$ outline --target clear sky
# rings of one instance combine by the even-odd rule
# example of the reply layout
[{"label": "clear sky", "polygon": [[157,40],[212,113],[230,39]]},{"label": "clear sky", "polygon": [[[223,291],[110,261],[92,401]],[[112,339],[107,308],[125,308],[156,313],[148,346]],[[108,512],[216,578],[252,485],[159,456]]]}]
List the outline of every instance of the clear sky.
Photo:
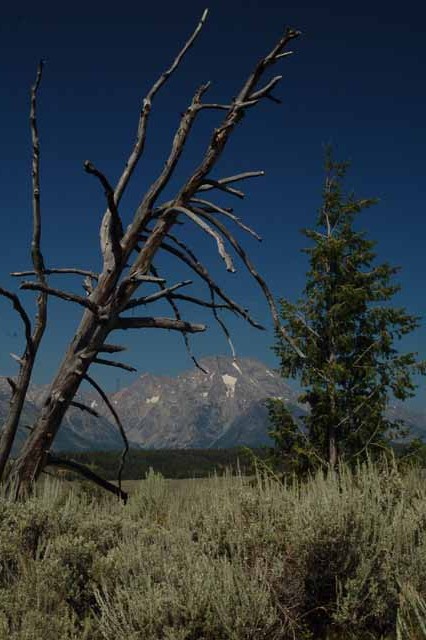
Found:
[{"label": "clear sky", "polygon": [[[242,239],[275,295],[295,299],[303,286],[306,262],[300,251],[305,241],[299,230],[314,223],[322,186],[323,145],[332,142],[338,158],[353,161],[347,185],[361,197],[378,196],[381,203],[363,214],[359,224],[378,242],[378,259],[401,265],[402,292],[396,301],[418,315],[425,315],[424,277],[425,217],[425,82],[424,14],[421,2],[398,4],[374,2],[284,3],[220,0],[209,4],[209,17],[201,35],[176,74],[155,101],[145,154],[120,209],[126,225],[141,196],[162,166],[180,116],[198,85],[211,79],[210,101],[226,101],[233,97],[255,62],[273,46],[287,24],[304,32],[294,45],[295,55],[282,61],[273,71],[285,76],[275,95],[283,100],[281,106],[268,101],[250,111],[238,128],[215,172],[216,178],[248,170],[265,169],[266,177],[246,182],[246,200],[227,203],[264,237],[261,245],[248,236]],[[87,3],[10,3],[1,10],[0,34],[2,55],[0,115],[1,143],[0,167],[2,240],[0,260],[0,285],[17,287],[7,273],[28,267],[31,211],[30,177],[29,92],[39,57],[47,60],[39,101],[42,173],[43,249],[47,266],[77,266],[96,270],[100,266],[98,229],[105,203],[97,181],[83,172],[83,160],[90,159],[115,183],[133,143],[141,100],[155,79],[168,66],[198,20],[206,4],[198,2],[95,2]],[[272,366],[279,365],[270,349],[273,339],[267,307],[257,286],[245,275],[242,264],[236,274],[227,274],[211,240],[187,225],[182,230],[224,286],[270,328],[262,334],[240,322],[230,322],[238,355],[256,357]],[[142,371],[171,375],[192,366],[178,333],[145,331],[116,337],[131,348],[125,359]],[[77,325],[80,312],[72,304],[51,299],[49,332],[40,355],[35,382],[49,382]],[[5,301],[0,301],[0,375],[14,375],[16,367],[8,352],[20,352],[23,345],[21,327]],[[172,194],[199,160],[220,113],[201,116],[168,193]],[[184,308],[187,320],[206,319],[210,330],[192,340],[197,356],[227,353],[227,343],[207,315]],[[110,389],[129,383],[133,376],[99,369],[98,378]],[[402,346],[426,356],[426,328],[407,339]],[[81,293],[79,280],[71,276],[50,282]],[[163,265],[172,282],[183,274],[166,261]],[[20,293],[29,310],[34,308],[34,293]],[[415,402],[425,407],[423,383]]]}]

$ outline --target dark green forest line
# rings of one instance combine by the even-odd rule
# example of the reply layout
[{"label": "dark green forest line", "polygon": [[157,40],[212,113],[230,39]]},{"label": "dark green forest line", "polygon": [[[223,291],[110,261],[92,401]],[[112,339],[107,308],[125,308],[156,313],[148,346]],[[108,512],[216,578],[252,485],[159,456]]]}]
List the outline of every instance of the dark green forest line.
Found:
[{"label": "dark green forest line", "polygon": [[[137,480],[145,477],[150,468],[166,478],[180,479],[189,478],[202,478],[210,476],[215,473],[222,474],[225,470],[240,471],[244,476],[253,473],[253,464],[245,450],[241,448],[232,448],[228,449],[173,449],[143,450],[131,449],[126,459],[122,480]],[[105,479],[112,480],[116,479],[121,452],[88,451],[84,452],[64,454],[63,457],[86,465]],[[266,448],[252,450],[256,457],[264,460],[268,455],[270,451]]]},{"label": "dark green forest line", "polygon": [[[247,447],[238,447],[222,449],[153,449],[147,450],[131,449],[127,457],[122,476],[122,480],[138,480],[146,477],[150,469],[169,479],[207,478],[215,474],[222,475],[225,471],[243,475],[252,475],[255,470],[255,459],[262,467],[262,461],[270,465],[272,450],[267,447],[251,449]],[[62,454],[64,458],[69,459],[85,465],[102,477],[108,480],[116,480],[121,453],[117,451],[87,451]],[[397,459],[406,460],[421,467],[426,467],[426,450],[424,446],[415,448],[410,444],[393,443],[392,449]],[[277,470],[281,472],[286,471],[286,465],[274,465]],[[292,470],[287,464],[287,472]],[[72,473],[65,472],[71,477]]]}]

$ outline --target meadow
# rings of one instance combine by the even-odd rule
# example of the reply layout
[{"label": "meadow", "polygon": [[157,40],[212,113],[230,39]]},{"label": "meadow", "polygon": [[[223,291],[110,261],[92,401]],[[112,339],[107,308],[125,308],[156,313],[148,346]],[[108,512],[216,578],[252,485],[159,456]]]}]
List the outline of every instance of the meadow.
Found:
[{"label": "meadow", "polygon": [[366,464],[354,473],[342,466],[338,473],[319,474],[302,483],[291,479],[284,485],[259,473],[252,479],[228,474],[207,479],[167,480],[151,471],[144,480],[125,482],[131,496],[126,506],[86,484],[46,478],[27,502],[13,503],[3,497],[0,501],[0,638],[6,640],[219,640],[410,639],[426,639],[426,489],[422,469],[399,470],[393,460],[380,465]]}]

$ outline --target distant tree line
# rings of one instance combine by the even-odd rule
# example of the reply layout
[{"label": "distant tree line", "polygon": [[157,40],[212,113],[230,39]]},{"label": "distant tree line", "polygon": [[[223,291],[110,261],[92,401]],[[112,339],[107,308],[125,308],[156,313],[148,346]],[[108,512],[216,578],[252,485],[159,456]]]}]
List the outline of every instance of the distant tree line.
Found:
[{"label": "distant tree line", "polygon": [[[216,473],[220,475],[229,469],[234,473],[240,472],[244,475],[250,475],[254,473],[254,465],[251,457],[242,448],[230,448],[228,449],[186,449],[130,450],[128,456],[123,474],[123,480],[135,480],[144,478],[151,467],[156,472],[161,474],[166,478],[182,479],[187,478],[201,478],[208,477]],[[117,476],[117,452],[111,451],[101,452],[91,451],[65,454],[61,457],[86,465],[106,480],[114,480]],[[252,452],[261,460],[265,459],[270,451],[266,449],[256,449]]]}]

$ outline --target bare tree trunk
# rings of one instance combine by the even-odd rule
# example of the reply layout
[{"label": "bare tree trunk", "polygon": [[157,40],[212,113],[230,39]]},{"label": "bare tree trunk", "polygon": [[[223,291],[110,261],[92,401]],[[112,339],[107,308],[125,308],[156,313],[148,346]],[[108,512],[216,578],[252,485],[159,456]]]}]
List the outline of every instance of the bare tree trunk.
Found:
[{"label": "bare tree trunk", "polygon": [[87,371],[109,332],[108,328],[99,325],[95,316],[88,310],[84,315],[81,324],[51,385],[49,393],[43,404],[40,415],[24,445],[20,454],[13,466],[9,479],[9,484],[17,496],[28,492],[31,485],[39,476],[46,462],[50,449],[64,416],[72,401]]},{"label": "bare tree trunk", "polygon": [[18,385],[12,389],[12,393],[7,417],[2,429],[0,441],[0,479],[3,477],[8,459],[9,459],[14,442],[25,401],[26,395],[31,378],[32,368],[30,362],[25,362],[21,370]]},{"label": "bare tree trunk", "polygon": [[[37,305],[37,311],[34,329],[32,332],[31,323],[17,296],[7,291],[2,289],[1,294],[10,299],[24,322],[26,339],[26,347],[25,352],[20,360],[20,371],[16,381],[12,386],[12,394],[8,414],[0,438],[0,481],[3,477],[6,465],[12,450],[36,358],[47,324],[47,294],[42,291],[38,294]],[[35,82],[31,89],[30,121],[32,142],[32,200],[33,222],[31,250],[31,256],[35,274],[39,283],[43,285],[46,283],[44,261],[41,249],[41,229],[40,188],[40,148],[36,114],[36,99],[43,72],[43,62],[41,61],[38,66]]]}]

